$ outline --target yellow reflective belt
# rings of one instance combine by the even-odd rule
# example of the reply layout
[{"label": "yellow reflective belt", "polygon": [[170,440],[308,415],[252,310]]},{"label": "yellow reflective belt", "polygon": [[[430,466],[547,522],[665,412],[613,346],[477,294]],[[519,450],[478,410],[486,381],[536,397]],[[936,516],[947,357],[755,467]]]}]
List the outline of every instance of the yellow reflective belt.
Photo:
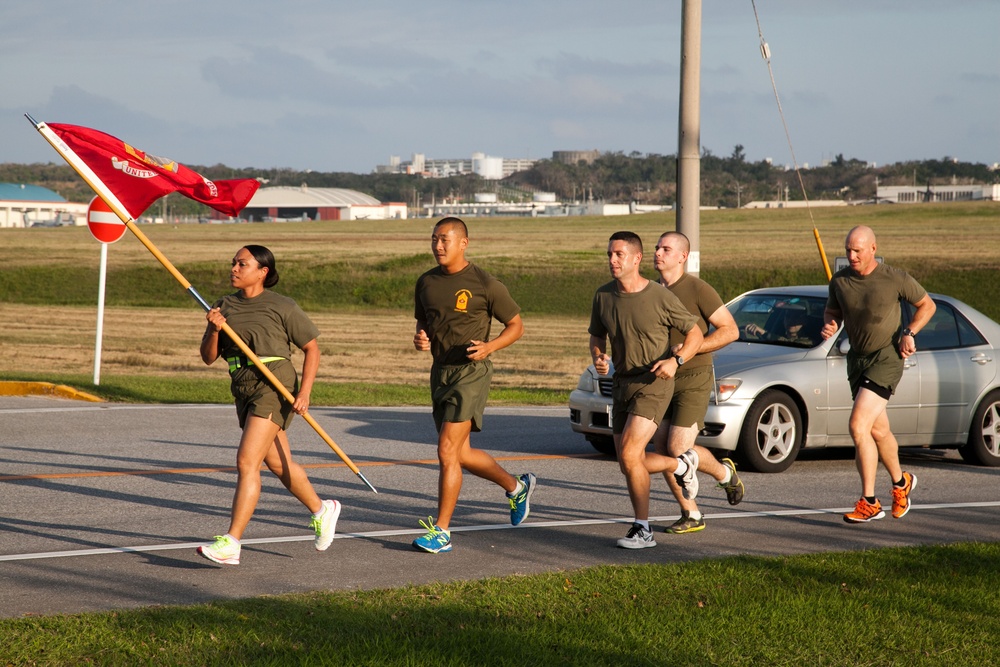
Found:
[{"label": "yellow reflective belt", "polygon": [[[245,365],[250,366],[254,365],[253,361],[239,355],[238,357],[226,358],[229,365],[229,372],[231,373]],[[273,357],[260,357],[259,360],[264,364],[285,359],[282,357],[271,356]]]}]

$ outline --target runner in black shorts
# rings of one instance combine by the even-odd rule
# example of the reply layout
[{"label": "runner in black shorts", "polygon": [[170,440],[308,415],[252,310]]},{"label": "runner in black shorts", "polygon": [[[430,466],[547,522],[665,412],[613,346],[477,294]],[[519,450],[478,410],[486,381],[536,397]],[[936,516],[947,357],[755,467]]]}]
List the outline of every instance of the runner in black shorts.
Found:
[{"label": "runner in black shorts", "polygon": [[[903,375],[903,360],[916,352],[915,336],[933,316],[937,306],[925,290],[905,272],[879,263],[876,259],[876,242],[874,233],[869,227],[859,226],[851,230],[844,242],[849,266],[837,272],[831,279],[821,335],[825,340],[836,334],[842,319],[851,345],[847,358],[848,376],[854,401],[850,422],[850,431],[856,447],[856,462],[862,482],[862,494],[853,511],[843,515],[847,523],[861,523],[882,518],[885,514],[875,494],[875,480],[879,459],[892,479],[892,516],[901,519],[910,509],[910,495],[917,482],[916,476],[902,470],[898,459],[898,444],[890,429],[886,406]],[[909,325],[901,328],[901,299],[907,300],[916,310]]]}]

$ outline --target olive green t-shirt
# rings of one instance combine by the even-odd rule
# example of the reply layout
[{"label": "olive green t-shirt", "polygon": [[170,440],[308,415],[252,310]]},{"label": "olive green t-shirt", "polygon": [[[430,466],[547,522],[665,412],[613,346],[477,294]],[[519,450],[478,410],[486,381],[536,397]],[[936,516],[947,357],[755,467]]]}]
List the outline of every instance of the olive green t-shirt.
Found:
[{"label": "olive green t-shirt", "polygon": [[[228,324],[258,357],[276,357],[291,358],[292,344],[300,348],[319,336],[319,330],[293,299],[265,289],[261,294],[251,298],[245,298],[240,291],[223,297],[213,305],[219,307]],[[223,331],[218,337],[218,350],[221,357],[227,358],[244,354]]]},{"label": "olive green t-shirt", "polygon": [[856,356],[868,355],[897,343],[897,333],[901,327],[901,312],[900,299],[904,299],[912,304],[921,300],[927,293],[919,283],[904,271],[879,263],[871,273],[865,276],[859,275],[848,266],[834,274],[830,281],[827,307],[842,312],[851,347],[851,352]]},{"label": "olive green t-shirt", "polygon": [[673,293],[658,283],[652,281],[641,291],[634,293],[623,293],[618,290],[617,281],[612,281],[598,288],[593,299],[591,321],[588,331],[593,336],[609,338],[612,359],[616,375],[629,376],[648,372],[657,361],[670,357],[670,339],[672,328],[687,334],[697,324],[697,320]]},{"label": "olive green t-shirt", "polygon": [[[709,319],[719,308],[724,306],[722,299],[710,284],[685,272],[674,284],[667,287],[681,302],[690,313],[696,317],[698,326],[703,335],[707,334],[710,326]],[[680,375],[712,364],[712,353],[698,354],[690,360],[685,360],[685,364],[676,373]],[[670,335],[670,344],[671,348],[684,342],[684,334],[673,328]]]},{"label": "olive green t-shirt", "polygon": [[506,324],[519,314],[520,308],[501,281],[471,263],[455,274],[446,274],[439,265],[421,275],[416,284],[414,317],[423,324],[431,341],[431,350],[435,365],[459,365],[469,363],[465,347],[473,340],[488,341],[493,317]]}]

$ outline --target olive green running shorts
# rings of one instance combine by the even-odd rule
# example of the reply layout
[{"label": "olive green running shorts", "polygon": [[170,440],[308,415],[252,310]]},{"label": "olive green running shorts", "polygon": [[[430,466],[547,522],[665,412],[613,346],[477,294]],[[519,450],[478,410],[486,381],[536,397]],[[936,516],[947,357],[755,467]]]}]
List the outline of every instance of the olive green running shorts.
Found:
[{"label": "olive green running shorts", "polygon": [[[287,430],[291,423],[295,414],[290,403],[285,400],[261,372],[253,366],[245,366],[234,371],[231,375],[231,392],[235,400],[240,429],[245,428],[247,417],[251,415],[271,420],[283,430]],[[268,368],[294,396],[298,390],[298,381],[295,369],[291,361],[283,359],[268,364]]]},{"label": "olive green running shorts", "polygon": [[670,403],[674,390],[674,379],[659,378],[650,372],[625,377],[614,375],[612,391],[613,404],[612,411],[612,433],[618,436],[623,432],[628,415],[633,414],[659,423]]},{"label": "olive green running shorts", "polygon": [[891,345],[880,349],[868,355],[853,355],[849,353],[847,357],[848,377],[853,398],[856,398],[864,377],[893,394],[903,374],[903,360],[896,346]]},{"label": "olive green running shorts", "polygon": [[439,433],[445,422],[458,423],[472,421],[472,430],[478,432],[482,430],[483,417],[494,367],[489,359],[460,365],[432,366],[430,380],[434,422]]},{"label": "olive green running shorts", "polygon": [[674,379],[674,389],[673,396],[663,418],[673,426],[684,428],[696,425],[700,431],[704,426],[704,420],[709,402],[710,393],[713,388],[713,368],[710,364],[684,373],[678,373]]}]

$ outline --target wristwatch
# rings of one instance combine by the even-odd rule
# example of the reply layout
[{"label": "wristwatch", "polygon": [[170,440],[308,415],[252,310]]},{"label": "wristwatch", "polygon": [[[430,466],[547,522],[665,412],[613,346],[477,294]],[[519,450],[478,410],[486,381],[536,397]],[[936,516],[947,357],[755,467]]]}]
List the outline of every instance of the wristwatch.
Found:
[{"label": "wristwatch", "polygon": [[901,332],[901,336],[904,336],[915,337],[916,334],[908,327],[904,328],[903,328]]},{"label": "wristwatch", "polygon": [[682,366],[685,362],[684,358],[678,354],[675,354],[674,357],[677,363],[678,367]]}]

